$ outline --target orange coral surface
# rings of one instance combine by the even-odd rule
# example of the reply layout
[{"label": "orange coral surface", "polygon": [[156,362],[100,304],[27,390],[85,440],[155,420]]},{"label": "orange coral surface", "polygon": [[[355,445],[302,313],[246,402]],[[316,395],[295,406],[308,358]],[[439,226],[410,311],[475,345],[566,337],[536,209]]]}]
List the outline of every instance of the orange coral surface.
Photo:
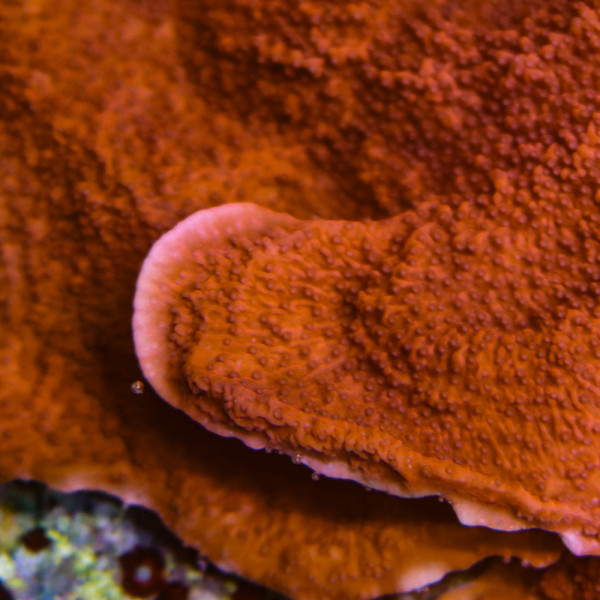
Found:
[{"label": "orange coral surface", "polygon": [[[412,210],[417,218],[442,205],[452,214],[503,225],[505,232],[492,241],[499,260],[510,254],[512,235],[531,231],[529,281],[539,286],[517,311],[508,266],[500,283],[498,324],[518,329],[520,314],[569,320],[551,350],[559,372],[569,366],[591,390],[561,393],[561,381],[540,388],[542,402],[556,407],[551,417],[569,436],[557,427],[550,438],[584,454],[566,454],[557,469],[589,505],[594,483],[595,422],[577,420],[595,407],[594,381],[587,376],[595,358],[597,213],[595,196],[598,111],[597,6],[594,2],[528,2],[506,10],[504,2],[454,3],[364,2],[339,10],[336,3],[141,1],[8,0],[0,5],[0,356],[0,477],[33,477],[64,489],[99,488],[158,510],[168,525],[218,563],[300,598],[359,598],[400,589],[418,580],[411,572],[436,577],[490,554],[520,555],[542,565],[556,555],[556,540],[549,534],[502,534],[461,527],[443,504],[403,502],[341,482],[316,481],[281,457],[259,455],[211,435],[148,391],[140,396],[129,391],[139,375],[129,329],[136,274],[152,242],[194,210],[246,200],[302,218],[361,220],[386,217]],[[472,229],[452,232],[446,242],[457,273],[465,271],[478,247]],[[584,568],[582,577],[593,590],[596,570]],[[506,373],[515,383],[521,376],[515,362]],[[573,410],[567,426],[555,416]]]},{"label": "orange coral surface", "polygon": [[[367,224],[345,221],[301,221],[249,204],[235,204],[195,213],[154,245],[139,278],[134,321],[136,347],[144,372],[160,394],[217,433],[235,435],[254,447],[276,447],[327,475],[351,478],[404,497],[440,494],[451,501],[463,523],[509,529],[536,526],[559,532],[572,551],[597,553],[598,450],[591,442],[600,416],[593,397],[596,381],[593,350],[598,344],[594,321],[578,297],[562,300],[563,290],[572,288],[570,272],[555,270],[546,286],[537,285],[528,256],[538,251],[536,234],[526,230],[513,232],[465,208],[452,220],[449,207],[433,203],[391,219]],[[543,307],[532,299],[539,290],[549,299]],[[589,264],[579,256],[578,274]],[[562,345],[564,360],[555,357]]]},{"label": "orange coral surface", "polygon": [[415,595],[414,600],[433,597],[437,600],[504,600],[509,597],[513,600],[596,600],[600,594],[600,579],[599,575],[600,561],[597,557],[579,559],[566,555],[562,559],[546,570],[524,569],[514,563],[504,564],[493,560],[489,565],[481,564],[482,572],[469,580],[462,574],[448,578],[443,582],[429,589],[423,596]]}]

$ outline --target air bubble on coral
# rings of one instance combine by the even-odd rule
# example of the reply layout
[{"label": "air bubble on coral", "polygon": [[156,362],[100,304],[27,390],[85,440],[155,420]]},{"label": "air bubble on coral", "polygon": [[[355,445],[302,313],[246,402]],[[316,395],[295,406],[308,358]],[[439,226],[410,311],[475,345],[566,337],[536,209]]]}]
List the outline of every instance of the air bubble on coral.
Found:
[{"label": "air bubble on coral", "polygon": [[302,455],[300,452],[296,452],[295,457],[294,455],[293,460],[294,464],[301,464],[302,460]]},{"label": "air bubble on coral", "polygon": [[138,381],[133,382],[130,387],[132,392],[139,395],[144,393],[144,385],[142,381],[138,380]]}]

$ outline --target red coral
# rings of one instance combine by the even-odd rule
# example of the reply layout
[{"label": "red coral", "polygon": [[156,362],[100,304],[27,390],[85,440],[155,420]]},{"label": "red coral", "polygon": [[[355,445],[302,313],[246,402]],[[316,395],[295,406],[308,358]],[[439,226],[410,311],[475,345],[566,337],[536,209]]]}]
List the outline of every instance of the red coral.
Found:
[{"label": "red coral", "polygon": [[189,69],[205,95],[220,105],[227,103],[233,111],[277,122],[282,131],[292,130],[306,142],[313,157],[334,173],[341,187],[364,202],[376,204],[387,213],[418,206],[430,195],[442,196],[444,202],[457,207],[463,201],[492,211],[501,208],[503,218],[518,227],[544,207],[544,202],[559,194],[570,202],[589,196],[596,172],[595,133],[600,102],[597,92],[597,16],[592,3],[561,0],[520,3],[394,2],[367,0],[348,6],[333,2],[309,1],[296,2],[251,0],[214,0],[201,3],[180,2],[184,19],[181,28],[190,57],[198,57]]},{"label": "red coral", "polygon": [[218,434],[238,436],[252,447],[275,447],[329,475],[347,477],[408,497],[435,492],[450,498],[463,522],[509,529],[534,525],[557,531],[575,552],[597,552],[598,527],[596,453],[591,443],[599,417],[593,397],[597,382],[594,350],[600,343],[593,326],[594,306],[583,275],[590,266],[584,253],[554,251],[553,262],[569,256],[570,265],[550,271],[529,258],[542,250],[536,230],[513,231],[466,206],[452,216],[449,207],[432,202],[417,212],[373,224],[326,221],[301,222],[251,205],[232,205],[200,212],[184,221],[155,245],[144,266],[138,285],[134,328],[139,358],[147,376],[161,395]]},{"label": "red coral", "polygon": [[[266,391],[285,404],[285,395],[319,398],[314,404],[301,404],[304,417],[289,416],[289,423],[260,438],[263,445],[272,436],[289,452],[314,450],[330,458],[349,451],[361,454],[354,471],[375,452],[380,462],[358,478],[394,486],[389,470],[400,472],[413,492],[436,480],[434,488],[458,501],[456,490],[464,485],[459,511],[465,520],[505,526],[532,524],[559,530],[574,551],[598,551],[597,467],[599,458],[594,441],[600,429],[596,407],[598,350],[599,224],[595,187],[599,172],[600,63],[597,7],[592,2],[532,2],[512,10],[499,3],[462,7],[442,2],[424,8],[416,3],[362,2],[348,10],[333,3],[301,2],[293,12],[279,3],[229,1],[226,5],[208,2],[201,9],[182,1],[184,40],[193,58],[187,67],[204,93],[250,120],[276,121],[281,131],[293,131],[336,176],[341,189],[387,213],[402,215],[384,234],[375,226],[351,226],[350,233],[378,250],[371,260],[355,238],[344,243],[356,250],[359,264],[342,256],[345,246],[326,239],[299,260],[330,276],[315,286],[305,264],[303,284],[257,291],[260,306],[287,302],[295,294],[307,294],[302,305],[316,312],[310,319],[330,324],[308,334],[305,353],[315,349],[316,358],[301,357],[299,371],[325,369],[335,390],[309,377],[310,390],[294,391],[299,372],[286,376],[284,367],[266,372]],[[274,407],[248,401],[261,373],[260,357],[239,359],[247,350],[220,347],[238,322],[272,339],[277,360],[291,349],[286,344],[310,318],[289,319],[282,306],[255,323],[240,316],[234,300],[216,332],[215,362],[199,349],[188,361],[185,377],[194,393],[206,389],[225,399],[226,416],[209,400],[191,410],[212,412],[211,421],[233,419],[247,441],[262,434],[252,418],[277,420]],[[228,286],[245,277],[266,287],[269,275],[259,276],[263,258],[242,245],[219,262],[207,253],[204,278],[224,278]],[[346,399],[369,397],[368,391],[386,405],[384,431],[390,437],[377,452],[349,433],[353,426],[373,430],[380,409],[367,416],[352,410]],[[321,423],[339,418],[349,428],[329,435]],[[316,409],[317,432],[302,440],[296,425],[313,423]],[[493,513],[474,511],[471,502],[480,494]],[[333,285],[336,260],[350,275]],[[337,365],[321,367],[319,348]],[[407,450],[417,451],[419,466],[408,464]],[[358,369],[368,381],[347,383]],[[179,323],[175,334],[185,338],[188,323]],[[513,516],[495,514],[498,505],[506,506]],[[330,224],[313,228],[325,239]],[[284,256],[278,272],[293,269]],[[277,409],[285,423],[292,410]],[[250,261],[249,275],[236,260]]]},{"label": "red coral", "polygon": [[572,556],[566,555],[557,563],[545,571],[539,587],[542,598],[550,600],[596,600],[600,595],[600,559],[589,557],[577,560]]},{"label": "red coral", "polygon": [[[151,390],[135,396],[129,386],[140,377],[130,338],[131,299],[139,266],[154,239],[194,210],[245,199],[304,218],[314,216],[360,220],[407,212],[396,250],[407,272],[380,272],[388,290],[372,283],[353,310],[382,306],[353,333],[356,345],[378,339],[387,353],[371,353],[370,364],[402,389],[407,373],[398,372],[389,333],[376,319],[397,319],[414,345],[401,351],[419,377],[428,372],[431,345],[418,323],[437,323],[436,272],[450,270],[451,312],[466,315],[460,337],[439,338],[436,348],[448,348],[460,385],[471,380],[472,350],[488,342],[472,336],[467,309],[479,314],[480,301],[469,293],[494,294],[484,312],[504,331],[519,327],[519,319],[568,324],[554,336],[544,358],[555,361],[542,382],[531,437],[507,430],[478,441],[481,451],[493,439],[525,475],[513,488],[532,483],[536,495],[557,492],[521,460],[536,453],[548,461],[544,442],[570,449],[549,472],[588,509],[593,501],[595,452],[596,422],[580,422],[594,404],[593,366],[598,224],[596,212],[598,82],[596,8],[592,2],[462,3],[365,2],[341,8],[336,2],[240,3],[97,0],[83,11],[75,0],[46,0],[32,3],[0,2],[0,326],[0,472],[3,478],[34,477],[62,488],[101,488],[158,510],[169,525],[219,563],[300,598],[349,598],[394,591],[417,572],[421,582],[491,553],[524,554],[541,565],[556,555],[552,537],[539,534],[510,536],[462,528],[434,503],[413,505],[292,472],[275,457],[256,457],[209,435],[158,400]],[[463,397],[422,396],[416,385],[410,413],[448,412],[450,428],[443,430],[455,460],[468,452],[456,447],[454,416],[476,409],[468,387]],[[493,372],[510,388],[522,377],[519,341],[506,340],[500,355],[506,366]],[[304,285],[299,291],[319,324],[328,316],[314,286]],[[505,406],[497,421],[504,424],[528,409],[530,400]],[[279,318],[258,324],[276,338],[295,323]],[[353,297],[362,280],[354,271],[335,294]],[[515,264],[523,264],[523,289],[508,277]],[[506,273],[501,279],[477,282],[476,255],[483,274]],[[329,349],[332,331],[324,329],[313,350]],[[415,440],[435,453],[435,437]],[[572,373],[578,382],[569,388],[560,373]],[[467,457],[445,481],[471,466]],[[575,417],[567,422],[555,417],[568,409]],[[387,295],[404,299],[386,310]],[[359,372],[350,361],[340,374]],[[439,216],[439,230],[425,228]]]}]

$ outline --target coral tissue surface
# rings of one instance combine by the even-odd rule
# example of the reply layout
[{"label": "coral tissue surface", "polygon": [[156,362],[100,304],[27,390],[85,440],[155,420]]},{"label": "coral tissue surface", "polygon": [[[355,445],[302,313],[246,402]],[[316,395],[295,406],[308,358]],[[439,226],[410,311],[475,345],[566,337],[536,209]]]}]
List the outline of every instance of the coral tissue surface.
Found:
[{"label": "coral tissue surface", "polygon": [[[465,2],[367,1],[344,5],[332,1],[100,0],[84,6],[74,0],[7,0],[0,10],[0,479],[32,478],[63,490],[100,489],[157,511],[169,527],[220,565],[299,599],[365,598],[413,589],[492,555],[521,557],[535,566],[548,565],[561,552],[557,537],[544,531],[509,533],[462,526],[445,503],[396,499],[347,482],[318,479],[289,459],[255,452],[204,430],[209,420],[249,441],[249,433],[317,467],[333,459],[339,475],[341,455],[359,480],[375,484],[403,476],[404,491],[436,491],[464,507],[461,518],[507,529],[519,524],[557,531],[574,552],[598,554],[600,434],[598,390],[600,258],[598,193],[600,105],[600,7],[596,1]],[[196,211],[244,201],[283,215],[284,228],[255,238],[228,235],[213,248],[201,247],[195,258],[210,286],[194,298],[186,272],[166,294],[188,294],[176,311],[173,342],[184,350],[183,384],[202,399],[177,411],[147,386],[132,385],[142,377],[133,346],[131,320],[137,274],[154,241]],[[511,567],[515,585],[534,598],[595,598],[599,559],[567,556],[531,581]],[[194,299],[209,303],[211,316],[201,334],[218,353],[194,351],[187,317]],[[242,318],[235,306],[251,294],[264,305]],[[263,385],[271,403],[241,403]],[[302,394],[300,370],[306,368],[313,405]],[[384,433],[402,444],[391,452],[380,440]],[[253,355],[246,327],[262,337]],[[287,427],[267,434],[279,411]],[[236,403],[223,412],[225,382]],[[281,363],[293,341],[293,365]],[[484,586],[505,577],[492,570]],[[308,414],[316,430],[303,428]],[[362,431],[377,432],[364,442]]]}]

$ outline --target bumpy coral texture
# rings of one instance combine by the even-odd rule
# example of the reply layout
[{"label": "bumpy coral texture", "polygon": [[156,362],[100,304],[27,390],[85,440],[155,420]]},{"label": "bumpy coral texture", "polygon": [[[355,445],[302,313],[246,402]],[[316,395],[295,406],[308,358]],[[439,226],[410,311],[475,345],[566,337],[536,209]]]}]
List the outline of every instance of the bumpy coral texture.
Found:
[{"label": "bumpy coral texture", "polygon": [[588,558],[577,560],[572,557],[565,557],[545,572],[539,587],[542,598],[548,598],[548,600],[558,600],[564,598],[575,600],[593,600],[600,595],[600,560],[596,558]]},{"label": "bumpy coral texture", "polygon": [[423,596],[415,595],[413,599],[432,598],[439,600],[504,600],[508,598],[515,600],[595,600],[600,595],[600,579],[598,571],[600,564],[599,558],[589,558],[577,559],[566,554],[562,559],[546,570],[539,570],[521,567],[516,563],[503,563],[499,561],[486,561],[469,573],[452,575],[442,582],[423,591]]},{"label": "bumpy coral texture", "polygon": [[[277,122],[281,131],[296,131],[314,157],[326,164],[363,200],[386,212],[403,214],[405,228],[386,250],[397,258],[387,275],[354,301],[339,295],[362,314],[357,331],[345,333],[363,337],[352,348],[363,345],[362,363],[405,399],[406,444],[418,443],[425,454],[495,478],[490,500],[503,488],[526,520],[532,516],[526,496],[539,498],[533,522],[575,524],[583,538],[598,536],[598,377],[599,220],[597,191],[600,114],[599,6],[594,2],[432,4],[368,2],[345,7],[303,2],[289,12],[279,2],[233,1],[204,3],[201,14],[193,2],[183,2],[185,43],[194,48],[188,67],[203,91],[233,99],[244,93],[247,102],[230,104],[244,119],[258,114],[267,122]],[[364,254],[364,270],[381,271]],[[347,290],[364,282],[352,274]],[[416,443],[411,438],[417,424],[422,433]],[[595,542],[581,540],[582,547],[593,550]],[[204,65],[207,55],[218,60]]]},{"label": "bumpy coral texture", "polygon": [[454,576],[439,584],[430,588],[430,596],[439,600],[502,600],[509,598],[517,600],[596,600],[600,594],[600,561],[597,557],[579,558],[566,554],[556,563],[546,570],[524,569],[515,563],[505,564],[495,561],[480,566],[481,572]]},{"label": "bumpy coral texture", "polygon": [[[152,288],[149,300],[168,305],[170,341],[155,368],[169,365],[181,379],[187,379],[188,393],[179,398],[166,398],[201,420],[203,416],[236,427],[241,439],[262,434],[264,443],[292,453],[308,453],[326,464],[347,463],[356,479],[386,489],[387,483],[400,489],[392,490],[406,495],[435,491],[455,501],[465,500],[508,509],[526,523],[585,538],[595,536],[599,480],[594,467],[598,459],[593,440],[599,424],[593,386],[597,385],[594,350],[599,343],[593,320],[579,295],[561,299],[561,291],[577,285],[568,270],[555,270],[544,286],[536,285],[528,248],[536,249],[535,232],[512,232],[465,209],[452,221],[448,206],[429,204],[418,211],[372,225],[328,221],[294,222],[267,234],[245,235],[243,226],[228,240],[211,240],[210,234],[255,214],[267,220],[269,212],[248,208],[242,215],[235,204],[218,212],[225,215],[221,224],[211,222],[206,228],[211,233],[199,240],[184,232],[181,246],[187,243],[195,250],[174,261],[162,295]],[[144,328],[165,324],[159,315],[143,323]],[[198,220],[197,232],[207,235],[201,223],[205,211],[190,219]],[[541,306],[532,299],[539,292],[548,299]],[[587,266],[580,256],[575,279]],[[165,258],[159,248],[149,263]],[[466,245],[462,252],[453,247],[459,240]]]},{"label": "bumpy coral texture", "polygon": [[496,212],[509,226],[518,228],[570,208],[585,211],[593,195],[598,98],[598,20],[596,3],[565,0],[521,2],[464,2],[370,1],[350,4],[312,1],[296,2],[292,11],[284,0],[210,0],[200,3],[181,0],[190,71],[204,93],[225,102],[245,117],[259,114],[265,122],[277,121],[281,130],[294,132],[307,143],[310,152],[351,190],[353,196],[393,213],[418,205],[431,196],[440,196],[454,208],[465,202],[492,218]]},{"label": "bumpy coral texture", "polygon": [[2,2],[0,5],[0,327],[0,478],[33,477],[62,489],[100,488],[158,511],[169,526],[219,564],[299,598],[359,598],[399,589],[399,576],[433,566],[434,578],[491,554],[521,555],[542,565],[556,555],[555,539],[542,535],[498,535],[459,527],[449,508],[437,503],[405,504],[355,486],[311,480],[309,474],[280,457],[255,455],[239,445],[210,435],[157,398],[147,386],[144,395],[132,394],[130,384],[140,378],[131,340],[131,306],[137,272],[152,242],[178,221],[198,209],[247,198],[295,216],[358,219],[381,216],[380,209],[353,196],[313,160],[309,147],[294,134],[259,116],[240,119],[207,102],[184,67],[194,52],[184,46],[180,13],[172,3],[100,0],[83,8],[78,1]]},{"label": "bumpy coral texture", "polygon": [[[313,216],[359,220],[389,216],[434,198],[455,211],[462,202],[502,215],[511,227],[523,217],[539,223],[549,261],[556,243],[567,244],[556,256],[562,261],[580,235],[571,223],[581,213],[580,228],[595,232],[591,209],[596,97],[593,4],[527,2],[518,14],[503,14],[502,2],[454,10],[452,3],[432,5],[425,15],[408,6],[364,2],[339,15],[331,2],[302,3],[311,12],[324,10],[315,52],[327,68],[321,76],[287,59],[307,37],[293,33],[300,5],[248,4],[241,13],[225,3],[220,15],[206,2],[99,0],[84,6],[73,0],[10,0],[0,3],[0,450],[0,477],[34,477],[64,489],[101,488],[160,511],[168,525],[219,563],[299,598],[359,598],[398,588],[396,569],[422,565],[432,558],[444,568],[460,568],[492,552],[540,557],[533,542],[552,548],[549,537],[494,536],[458,527],[448,509],[430,504],[407,505],[348,485],[317,481],[273,456],[258,456],[208,434],[149,392],[136,396],[129,385],[140,377],[131,342],[131,304],[137,271],[153,240],[195,210],[244,199],[303,218]],[[227,56],[227,44],[249,43],[249,32],[262,27],[277,44],[264,59],[240,49]],[[386,66],[403,59],[409,88],[387,93]],[[351,30],[347,22],[362,12],[370,19]],[[467,99],[465,110],[451,100],[454,89]],[[544,80],[557,77],[556,91],[545,91]],[[464,125],[450,129],[455,115],[465,115]],[[378,77],[372,80],[365,71],[371,63]],[[237,85],[241,74],[256,86]],[[565,297],[585,292],[566,288]],[[289,64],[277,63],[279,50]],[[303,112],[294,118],[294,102]]]}]

